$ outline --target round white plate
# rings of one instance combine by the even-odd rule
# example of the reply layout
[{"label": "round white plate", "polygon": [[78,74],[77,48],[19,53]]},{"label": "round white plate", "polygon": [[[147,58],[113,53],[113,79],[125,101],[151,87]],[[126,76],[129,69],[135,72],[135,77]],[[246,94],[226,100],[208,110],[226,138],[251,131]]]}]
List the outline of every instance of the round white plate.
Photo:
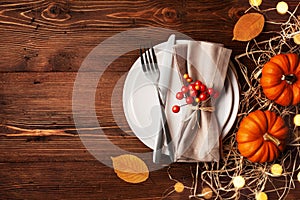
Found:
[{"label": "round white plate", "polygon": [[[152,84],[147,79],[142,72],[140,62],[140,58],[138,58],[131,68],[126,78],[123,91],[123,105],[125,116],[130,127],[134,133],[144,144],[153,149],[155,144],[156,136],[159,130],[159,120],[156,113],[159,113],[159,104],[156,91]],[[235,120],[238,108],[239,94],[239,90],[236,77],[232,70],[229,68],[224,89],[222,92],[215,106],[216,108],[216,114],[222,133],[222,137],[225,137],[231,128]],[[181,81],[173,81],[170,87],[171,95],[175,95],[178,89],[181,88]],[[157,56],[158,62],[161,60],[163,55],[161,51],[166,43],[162,43],[154,46]],[[187,40],[177,40],[175,44],[183,44],[187,42]],[[173,116],[167,114],[171,112],[166,112],[169,122]],[[183,119],[178,119],[178,112],[177,117],[174,116],[174,121],[179,121]],[[177,127],[172,127],[171,130]],[[170,106],[166,106],[167,109]]]},{"label": "round white plate", "polygon": [[222,132],[222,138],[223,138],[228,134],[232,127],[234,123],[237,116],[238,110],[239,108],[240,92],[237,77],[236,73],[234,71],[234,67],[232,63],[230,63],[227,74],[228,77],[231,82],[231,85],[233,89],[232,110],[231,108],[230,116],[228,120],[224,126]]}]

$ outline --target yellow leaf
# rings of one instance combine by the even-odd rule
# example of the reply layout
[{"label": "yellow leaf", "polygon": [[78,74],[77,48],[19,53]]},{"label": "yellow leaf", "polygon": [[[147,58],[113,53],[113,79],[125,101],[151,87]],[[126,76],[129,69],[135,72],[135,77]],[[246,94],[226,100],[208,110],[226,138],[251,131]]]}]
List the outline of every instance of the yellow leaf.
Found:
[{"label": "yellow leaf", "polygon": [[235,25],[233,32],[234,38],[233,36],[233,40],[244,41],[248,41],[254,38],[259,35],[262,31],[264,26],[265,20],[263,15],[258,13],[249,13],[242,16]]},{"label": "yellow leaf", "polygon": [[126,154],[119,156],[115,157],[111,157],[113,164],[114,170],[118,177],[127,182],[132,183],[139,183],[143,182],[147,180],[149,176],[149,171],[147,166],[144,162],[144,161],[133,155]]}]

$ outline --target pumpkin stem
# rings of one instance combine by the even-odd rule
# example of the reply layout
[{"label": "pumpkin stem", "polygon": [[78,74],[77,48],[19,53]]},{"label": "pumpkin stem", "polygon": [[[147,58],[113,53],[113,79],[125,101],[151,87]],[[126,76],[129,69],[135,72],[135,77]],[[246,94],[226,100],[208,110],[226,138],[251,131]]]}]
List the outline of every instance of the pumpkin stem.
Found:
[{"label": "pumpkin stem", "polygon": [[287,75],[282,75],[282,76],[281,80],[285,80],[288,84],[292,84],[296,82],[297,81],[297,77],[293,74],[289,74]]},{"label": "pumpkin stem", "polygon": [[279,140],[275,137],[267,133],[266,132],[263,136],[264,140],[269,140],[273,142],[276,146],[279,146],[281,144],[280,140]]}]

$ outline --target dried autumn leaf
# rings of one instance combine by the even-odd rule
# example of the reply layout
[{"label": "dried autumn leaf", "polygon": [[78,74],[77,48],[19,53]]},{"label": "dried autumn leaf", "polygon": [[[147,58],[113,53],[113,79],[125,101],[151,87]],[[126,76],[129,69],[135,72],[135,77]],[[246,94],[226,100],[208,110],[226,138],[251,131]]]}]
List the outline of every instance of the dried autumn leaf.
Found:
[{"label": "dried autumn leaf", "polygon": [[233,36],[233,40],[244,41],[248,41],[254,38],[259,35],[262,31],[264,26],[265,20],[263,15],[258,13],[249,13],[242,16],[235,25],[233,32],[234,38]]},{"label": "dried autumn leaf", "polygon": [[120,156],[114,157],[111,158],[113,163],[114,170],[118,177],[127,182],[132,183],[139,183],[143,182],[147,180],[149,176],[149,171],[147,166],[144,162],[144,161],[133,155],[125,154]]}]

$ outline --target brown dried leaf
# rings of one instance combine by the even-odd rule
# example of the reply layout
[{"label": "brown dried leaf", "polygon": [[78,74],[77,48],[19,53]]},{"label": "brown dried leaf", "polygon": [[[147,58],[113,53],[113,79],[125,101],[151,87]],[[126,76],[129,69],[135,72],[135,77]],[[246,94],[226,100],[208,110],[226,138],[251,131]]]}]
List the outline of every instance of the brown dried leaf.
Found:
[{"label": "brown dried leaf", "polygon": [[248,41],[254,38],[259,35],[262,31],[264,26],[265,20],[263,15],[258,13],[249,13],[242,16],[235,25],[233,32],[234,38],[233,36],[233,40],[244,41]]},{"label": "brown dried leaf", "polygon": [[114,170],[118,177],[127,182],[132,183],[139,183],[143,182],[147,180],[149,176],[149,171],[147,166],[144,162],[144,161],[137,157],[133,155],[126,154],[121,156],[113,157],[111,158],[113,163]]}]

